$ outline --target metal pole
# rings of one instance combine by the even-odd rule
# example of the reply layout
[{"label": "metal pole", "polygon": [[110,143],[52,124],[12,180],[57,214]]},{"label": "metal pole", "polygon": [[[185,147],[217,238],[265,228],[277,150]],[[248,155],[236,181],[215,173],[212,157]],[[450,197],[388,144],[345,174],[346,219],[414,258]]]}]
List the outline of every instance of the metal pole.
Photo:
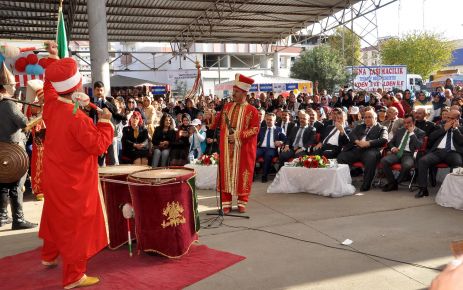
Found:
[{"label": "metal pole", "polygon": [[91,1],[87,1],[88,25],[89,35],[89,41],[91,60],[92,78],[92,82],[101,81],[103,82],[106,89],[106,95],[110,95],[110,75],[109,64],[108,41],[106,15],[106,0],[93,0]]}]

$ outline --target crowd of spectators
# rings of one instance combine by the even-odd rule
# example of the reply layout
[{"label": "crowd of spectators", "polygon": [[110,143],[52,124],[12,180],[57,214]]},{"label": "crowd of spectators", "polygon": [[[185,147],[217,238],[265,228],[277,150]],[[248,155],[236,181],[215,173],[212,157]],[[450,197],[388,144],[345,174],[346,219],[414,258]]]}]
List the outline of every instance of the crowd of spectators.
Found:
[{"label": "crowd of spectators", "polygon": [[[293,158],[309,154],[318,154],[351,165],[352,175],[364,174],[361,190],[369,190],[380,163],[384,167],[388,183],[384,188],[385,191],[396,190],[399,183],[408,179],[411,168],[416,168],[420,190],[417,197],[427,195],[427,170],[431,171],[431,184],[435,183],[435,164],[445,162],[450,167],[462,166],[463,140],[460,119],[463,102],[463,89],[450,82],[429,94],[423,91],[384,91],[380,89],[372,93],[345,88],[332,95],[325,90],[319,90],[315,84],[314,95],[303,93],[296,95],[292,90],[287,97],[269,92],[249,93],[247,101],[258,109],[261,120],[261,127],[258,137],[257,159],[262,161],[262,182],[267,182],[269,173],[275,164],[276,170]],[[100,98],[103,106],[109,107],[113,114],[113,122],[116,128],[114,154],[118,157],[102,158],[101,166],[105,160],[110,164],[127,163],[150,164],[154,167],[170,165],[183,165],[204,154],[211,154],[218,151],[218,132],[209,129],[216,115],[228,99],[220,99],[215,96],[200,96],[176,101],[172,98],[140,96]],[[394,162],[402,165],[402,170],[397,180],[389,169]],[[361,162],[361,168],[354,168]],[[96,83],[95,88],[103,84]]]}]

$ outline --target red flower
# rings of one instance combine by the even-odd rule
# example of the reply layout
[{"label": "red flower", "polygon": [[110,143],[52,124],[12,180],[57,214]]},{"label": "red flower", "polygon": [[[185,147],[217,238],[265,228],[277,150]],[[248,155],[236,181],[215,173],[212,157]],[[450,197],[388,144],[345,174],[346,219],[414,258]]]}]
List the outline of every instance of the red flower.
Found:
[{"label": "red flower", "polygon": [[307,168],[310,168],[310,161],[306,160],[303,161],[303,166]]},{"label": "red flower", "polygon": [[318,161],[314,159],[313,161],[312,159],[312,165],[311,163],[312,166],[310,167],[314,168],[318,168],[319,163],[318,162]]}]

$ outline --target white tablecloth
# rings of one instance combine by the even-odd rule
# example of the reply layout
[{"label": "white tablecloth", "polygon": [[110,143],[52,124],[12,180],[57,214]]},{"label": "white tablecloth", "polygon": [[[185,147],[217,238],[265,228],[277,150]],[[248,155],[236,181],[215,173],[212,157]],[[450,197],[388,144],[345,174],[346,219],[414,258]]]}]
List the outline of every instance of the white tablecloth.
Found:
[{"label": "white tablecloth", "polygon": [[267,189],[267,193],[293,193],[306,192],[325,196],[338,197],[348,195],[352,195],[355,191],[355,187],[351,184],[352,181],[348,165],[343,164],[339,164],[337,168],[324,168],[310,169],[303,167],[293,167],[283,166],[278,173],[272,183]]},{"label": "white tablecloth", "polygon": [[450,207],[458,209],[463,210],[463,176],[451,174],[447,174],[440,188],[436,197],[436,203],[442,206],[446,207]]},{"label": "white tablecloth", "polygon": [[196,188],[201,189],[213,189],[213,191],[216,187],[217,173],[217,165],[211,165],[207,166],[191,164],[188,164],[184,166],[187,167],[194,169],[196,173],[196,177],[195,182]]}]

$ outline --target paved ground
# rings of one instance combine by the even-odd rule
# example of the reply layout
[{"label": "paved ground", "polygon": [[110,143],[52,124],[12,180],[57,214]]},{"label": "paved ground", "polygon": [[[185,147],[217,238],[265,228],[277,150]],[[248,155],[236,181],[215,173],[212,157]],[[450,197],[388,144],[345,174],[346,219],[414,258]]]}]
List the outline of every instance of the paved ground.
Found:
[{"label": "paved ground", "polygon": [[[227,217],[219,228],[217,222],[207,229],[208,219],[204,212],[214,209],[216,203],[214,191],[199,191],[199,200],[203,227],[200,233],[200,242],[214,248],[246,256],[245,260],[193,285],[187,289],[366,289],[425,289],[436,275],[436,271],[417,267],[362,254],[330,248],[335,247],[365,252],[392,259],[433,267],[440,268],[451,259],[449,242],[463,239],[461,224],[463,212],[434,204],[434,193],[430,198],[416,199],[406,190],[390,193],[373,190],[363,194],[335,199],[308,194],[266,194],[268,184],[263,184],[258,181],[253,184],[252,196],[248,207],[250,219]],[[11,232],[6,226],[0,229],[0,257],[32,249],[40,245],[36,230]],[[26,216],[33,221],[40,221],[41,202],[25,201]],[[345,239],[354,240],[351,248],[339,244]]]}]

